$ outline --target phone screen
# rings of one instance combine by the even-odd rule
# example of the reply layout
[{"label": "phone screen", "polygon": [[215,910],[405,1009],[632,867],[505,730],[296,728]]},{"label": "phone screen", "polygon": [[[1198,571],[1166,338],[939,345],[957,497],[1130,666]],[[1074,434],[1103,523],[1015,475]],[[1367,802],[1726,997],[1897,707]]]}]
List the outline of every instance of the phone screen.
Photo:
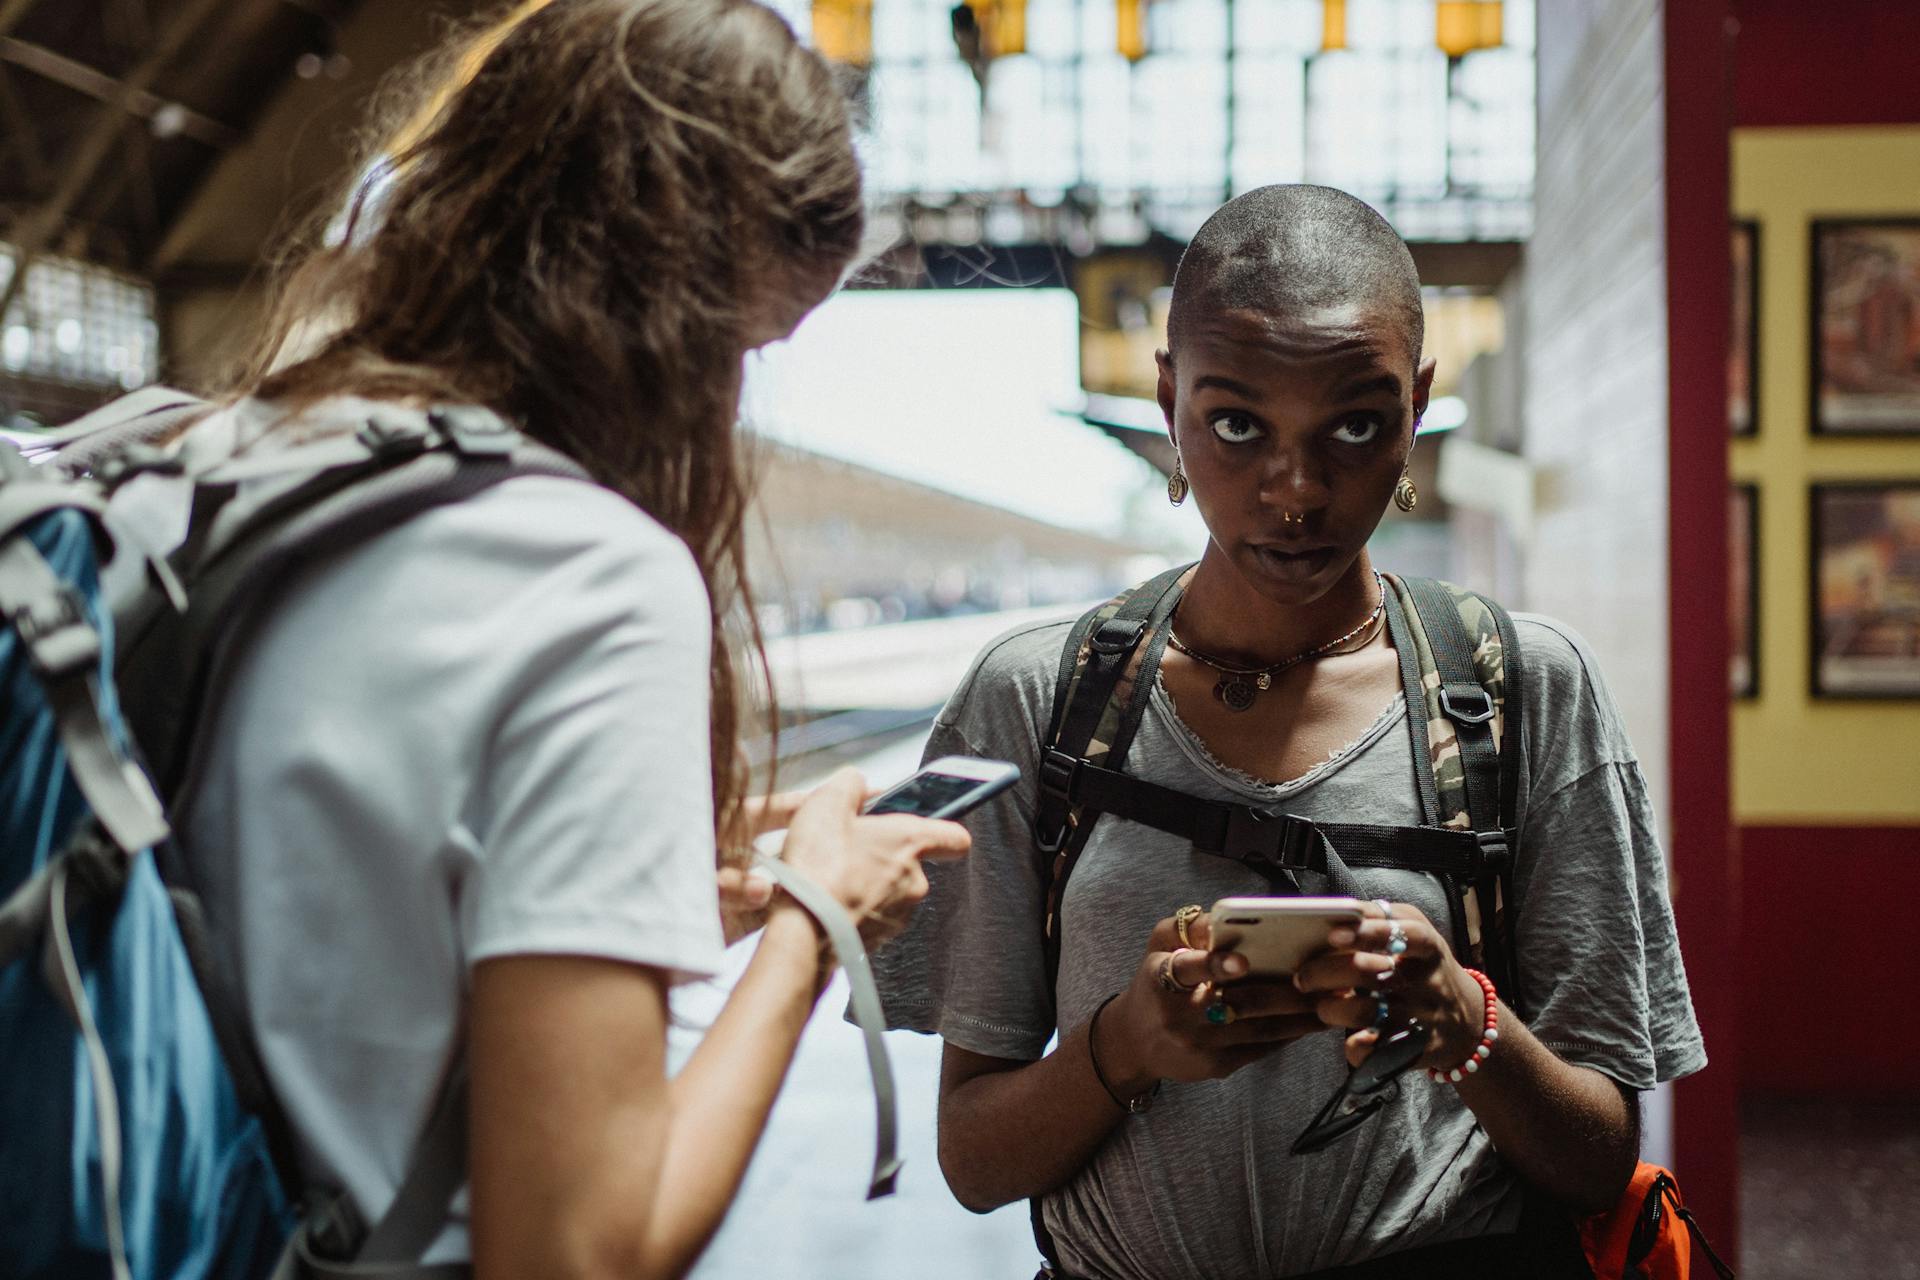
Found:
[{"label": "phone screen", "polygon": [[898,812],[926,816],[939,812],[948,805],[985,785],[981,779],[922,772],[879,797],[866,812],[874,814]]}]

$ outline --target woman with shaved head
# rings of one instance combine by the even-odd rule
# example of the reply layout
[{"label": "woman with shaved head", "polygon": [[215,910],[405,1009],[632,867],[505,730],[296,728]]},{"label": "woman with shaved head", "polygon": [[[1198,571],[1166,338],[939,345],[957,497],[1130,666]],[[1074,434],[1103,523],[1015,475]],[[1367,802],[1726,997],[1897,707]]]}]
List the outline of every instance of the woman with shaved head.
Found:
[{"label": "woman with shaved head", "polygon": [[[1573,1218],[1613,1207],[1637,1164],[1638,1094],[1704,1065],[1673,926],[1654,818],[1619,715],[1584,642],[1556,621],[1479,606],[1488,622],[1465,680],[1419,676],[1447,652],[1417,585],[1379,572],[1366,545],[1390,503],[1415,501],[1406,466],[1433,383],[1412,256],[1386,221],[1358,199],[1323,187],[1279,185],[1246,193],[1214,214],[1187,249],[1177,272],[1157,395],[1179,458],[1168,496],[1195,502],[1210,534],[1200,559],[1084,623],[1029,626],[994,641],[941,714],[929,750],[1018,760],[1027,782],[974,815],[972,859],[936,875],[931,909],[883,957],[895,1022],[945,1036],[939,1154],[958,1199],[979,1211],[1028,1197],[1055,1275],[1105,1280],[1291,1276],[1585,1276]],[[1335,925],[1292,975],[1251,974],[1244,955],[1210,947],[1206,903],[1276,893],[1349,896],[1367,903],[1359,924]],[[1085,686],[1105,669],[1115,713],[1072,741]],[[1391,1053],[1407,1076],[1355,1106]],[[1511,849],[1496,895],[1480,896],[1498,847]],[[1485,769],[1496,734],[1506,777],[1491,791]],[[1447,796],[1468,794],[1473,808],[1447,822]],[[1446,588],[1447,609],[1478,598]]]}]

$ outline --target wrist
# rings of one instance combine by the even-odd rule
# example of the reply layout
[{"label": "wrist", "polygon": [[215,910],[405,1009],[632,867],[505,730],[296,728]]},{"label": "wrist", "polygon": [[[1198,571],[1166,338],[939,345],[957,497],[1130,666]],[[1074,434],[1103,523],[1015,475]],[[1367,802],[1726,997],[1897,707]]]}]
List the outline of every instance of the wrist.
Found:
[{"label": "wrist", "polygon": [[1430,1077],[1436,1082],[1456,1083],[1477,1072],[1491,1054],[1499,1036],[1500,1016],[1496,992],[1491,982],[1483,974],[1456,965],[1455,983],[1459,1015],[1447,1038],[1448,1046],[1439,1064],[1428,1069]]},{"label": "wrist", "polygon": [[[1159,1089],[1159,1080],[1150,1078],[1142,1082],[1134,1080],[1129,1073],[1107,1068],[1103,1063],[1103,1047],[1111,1053],[1115,1042],[1112,1037],[1103,1035],[1103,1014],[1111,1014],[1112,1008],[1122,997],[1117,994],[1108,997],[1097,1007],[1087,1023],[1087,1050],[1093,1075],[1112,1103],[1122,1112],[1129,1115],[1147,1111]],[[1130,1039],[1122,1035],[1121,1044]]]},{"label": "wrist", "polygon": [[827,985],[835,966],[835,956],[824,928],[805,907],[789,895],[777,892],[769,907],[761,945],[762,951],[772,946],[777,953],[790,956],[797,972],[804,976],[816,997]]},{"label": "wrist", "polygon": [[1097,1034],[1099,1043],[1090,1045],[1102,1067],[1106,1080],[1121,1098],[1130,1098],[1148,1093],[1157,1085],[1159,1078],[1138,1058],[1137,1049],[1143,1039],[1132,1030],[1130,999],[1132,993],[1130,989],[1115,996],[1090,1026],[1090,1038]]}]

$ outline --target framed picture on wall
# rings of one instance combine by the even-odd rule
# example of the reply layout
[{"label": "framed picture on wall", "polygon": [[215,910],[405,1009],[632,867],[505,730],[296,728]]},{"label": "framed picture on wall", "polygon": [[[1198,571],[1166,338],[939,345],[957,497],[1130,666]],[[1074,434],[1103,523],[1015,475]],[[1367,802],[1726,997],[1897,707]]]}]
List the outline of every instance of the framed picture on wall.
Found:
[{"label": "framed picture on wall", "polygon": [[1731,307],[1730,342],[1727,361],[1729,424],[1731,434],[1736,437],[1753,436],[1757,426],[1758,390],[1758,263],[1760,230],[1757,222],[1747,220],[1734,222],[1731,229]]},{"label": "framed picture on wall", "polygon": [[1817,220],[1812,225],[1812,425],[1815,433],[1837,435],[1920,435],[1920,218]]},{"label": "framed picture on wall", "polygon": [[1907,481],[1816,484],[1811,489],[1812,687],[1816,697],[1920,698],[1920,479]]},{"label": "framed picture on wall", "polygon": [[1735,483],[1729,499],[1729,616],[1732,647],[1730,666],[1730,693],[1737,698],[1756,697],[1759,686],[1758,620],[1758,490],[1753,483]]}]

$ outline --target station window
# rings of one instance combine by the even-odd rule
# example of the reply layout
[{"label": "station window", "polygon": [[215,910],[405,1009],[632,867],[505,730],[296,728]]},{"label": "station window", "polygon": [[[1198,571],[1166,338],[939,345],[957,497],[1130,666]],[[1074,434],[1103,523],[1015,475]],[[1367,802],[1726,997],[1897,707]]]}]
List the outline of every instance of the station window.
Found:
[{"label": "station window", "polygon": [[[1342,0],[1336,43],[1330,43],[1327,0],[1145,0],[1143,50],[1122,38],[1123,7],[1114,0],[1023,0],[1023,51],[992,59],[982,85],[958,53],[952,33],[953,0],[871,0],[868,78],[869,133],[864,143],[871,192],[882,210],[912,204],[937,208],[961,199],[1033,210],[1067,204],[1139,210],[1143,226],[1185,239],[1229,195],[1272,182],[1308,181],[1343,187],[1378,205],[1410,239],[1523,239],[1530,230],[1534,139],[1534,0],[1504,0],[1497,9],[1496,43],[1452,56],[1436,37],[1440,0]],[[776,2],[805,39],[814,6],[806,0]],[[1013,228],[1016,221],[989,217],[984,225]]]},{"label": "station window", "polygon": [[[41,256],[30,263],[26,280],[0,325],[0,372],[86,387],[133,388],[153,380],[157,370],[159,347],[153,292],[148,284],[95,265],[61,257]],[[12,248],[0,244],[0,290],[10,284],[17,264]]]}]

